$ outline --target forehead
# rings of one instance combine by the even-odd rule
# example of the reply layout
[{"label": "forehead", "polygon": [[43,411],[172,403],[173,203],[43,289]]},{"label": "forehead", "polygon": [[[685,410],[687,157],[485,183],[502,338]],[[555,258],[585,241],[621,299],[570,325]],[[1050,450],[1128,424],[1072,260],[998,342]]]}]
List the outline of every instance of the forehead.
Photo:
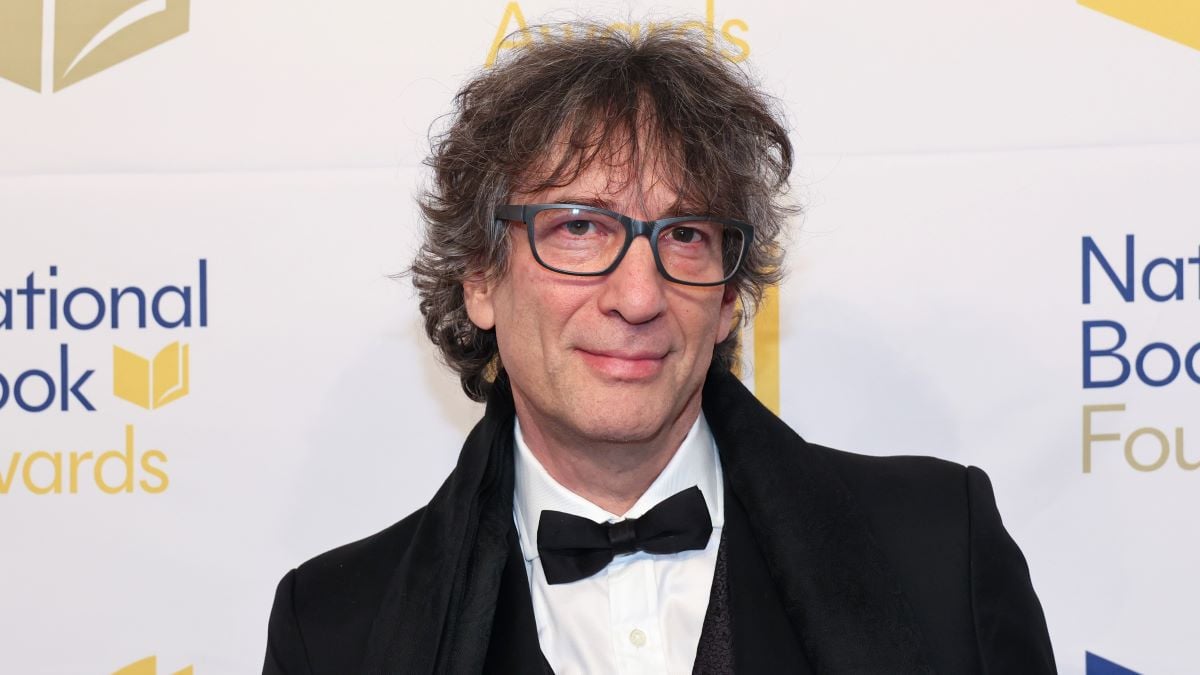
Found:
[{"label": "forehead", "polygon": [[569,183],[544,186],[533,192],[517,194],[521,201],[527,203],[576,203],[599,206],[619,211],[640,206],[644,207],[669,208],[681,201],[677,191],[661,176],[638,171],[628,166],[606,166],[595,163],[578,172]]},{"label": "forehead", "polygon": [[571,128],[562,128],[536,160],[528,163],[529,169],[513,180],[512,201],[527,203],[544,203],[582,201],[609,204],[616,210],[640,206],[653,210],[678,210],[688,207],[695,208],[702,205],[685,182],[686,173],[678,150],[643,123],[636,134],[628,130],[593,129],[584,135],[583,142]]}]

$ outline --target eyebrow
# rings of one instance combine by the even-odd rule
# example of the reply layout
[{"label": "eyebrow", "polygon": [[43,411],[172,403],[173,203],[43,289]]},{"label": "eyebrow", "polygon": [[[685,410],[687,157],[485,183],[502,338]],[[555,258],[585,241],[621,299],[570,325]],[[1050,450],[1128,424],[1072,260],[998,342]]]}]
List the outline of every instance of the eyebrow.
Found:
[{"label": "eyebrow", "polygon": [[596,196],[588,197],[580,195],[571,195],[569,194],[558,197],[549,203],[574,204],[593,207],[611,211],[616,211],[612,202]]}]

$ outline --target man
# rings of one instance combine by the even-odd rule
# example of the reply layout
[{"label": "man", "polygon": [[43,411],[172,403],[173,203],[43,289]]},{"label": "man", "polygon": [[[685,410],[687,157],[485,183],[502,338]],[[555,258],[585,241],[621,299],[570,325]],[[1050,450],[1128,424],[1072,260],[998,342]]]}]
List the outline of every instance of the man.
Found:
[{"label": "man", "polygon": [[857,456],[806,443],[766,409],[731,375],[738,301],[749,308],[779,273],[777,234],[791,211],[781,201],[793,158],[787,135],[768,99],[701,34],[658,28],[634,37],[576,25],[570,41],[536,41],[470,82],[458,93],[456,115],[429,159],[435,179],[423,203],[428,234],[412,270],[428,332],[470,397],[488,402],[484,418],[468,437],[455,470],[427,506],[379,534],[317,557],[287,575],[279,586],[269,628],[266,673],[1043,673],[1055,671],[1045,624],[1023,557],[1001,525],[987,477],[980,471],[929,458]]}]

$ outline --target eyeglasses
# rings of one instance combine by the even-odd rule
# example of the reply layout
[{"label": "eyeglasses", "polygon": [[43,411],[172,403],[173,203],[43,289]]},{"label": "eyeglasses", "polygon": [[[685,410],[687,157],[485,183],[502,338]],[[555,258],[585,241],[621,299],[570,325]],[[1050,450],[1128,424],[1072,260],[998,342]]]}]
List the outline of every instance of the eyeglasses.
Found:
[{"label": "eyeglasses", "polygon": [[494,212],[497,219],[526,223],[531,251],[538,263],[555,272],[579,276],[599,276],[611,273],[619,264],[637,236],[647,236],[657,269],[664,278],[675,283],[697,286],[713,286],[725,283],[736,273],[748,249],[753,236],[753,226],[740,221],[706,216],[683,216],[644,221],[601,208],[571,204],[500,205]]}]

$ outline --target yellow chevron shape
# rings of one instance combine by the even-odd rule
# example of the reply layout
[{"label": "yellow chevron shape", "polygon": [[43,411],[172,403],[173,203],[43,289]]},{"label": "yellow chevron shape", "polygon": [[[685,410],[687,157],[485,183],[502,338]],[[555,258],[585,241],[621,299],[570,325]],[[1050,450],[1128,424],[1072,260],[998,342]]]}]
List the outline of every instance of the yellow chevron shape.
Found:
[{"label": "yellow chevron shape", "polygon": [[[117,670],[113,675],[157,675],[157,660],[155,656],[151,656]],[[172,675],[193,675],[194,671],[192,666],[188,666],[176,672]]]},{"label": "yellow chevron shape", "polygon": [[1077,0],[1080,5],[1089,8],[1192,48],[1200,50],[1200,1],[1196,0]]}]

